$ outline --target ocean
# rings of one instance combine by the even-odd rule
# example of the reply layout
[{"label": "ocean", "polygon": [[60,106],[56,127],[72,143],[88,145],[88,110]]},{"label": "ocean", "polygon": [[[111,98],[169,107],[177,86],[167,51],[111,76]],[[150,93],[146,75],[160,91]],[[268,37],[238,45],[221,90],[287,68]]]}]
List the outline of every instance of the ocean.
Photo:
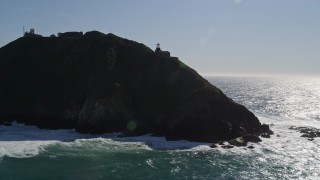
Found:
[{"label": "ocean", "polygon": [[292,126],[304,126],[320,128],[320,78],[278,78],[246,77],[206,77],[207,80],[219,88],[228,96],[237,102],[244,105],[258,117],[262,123],[269,124],[274,133],[270,138],[265,138],[259,143],[248,143],[255,147],[251,149],[244,147],[235,147],[231,149],[215,148],[209,148],[210,144],[185,141],[167,141],[163,138],[148,135],[136,137],[117,138],[118,133],[95,135],[79,134],[72,130],[46,130],[31,126],[15,123],[10,126],[0,126],[0,180],[68,179],[72,180],[101,179],[251,179],[320,179],[320,138],[316,138],[312,141],[307,140],[300,132],[288,128]]}]

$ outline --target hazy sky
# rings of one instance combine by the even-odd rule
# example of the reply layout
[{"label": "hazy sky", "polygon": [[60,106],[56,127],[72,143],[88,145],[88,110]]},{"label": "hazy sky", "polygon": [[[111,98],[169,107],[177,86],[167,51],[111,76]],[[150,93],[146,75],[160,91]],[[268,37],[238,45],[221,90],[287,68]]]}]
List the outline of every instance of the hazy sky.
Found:
[{"label": "hazy sky", "polygon": [[163,50],[169,50],[173,56],[177,56],[184,62],[202,74],[270,74],[275,73],[288,74],[315,74],[320,75],[320,0],[314,0],[96,0],[92,1],[86,0],[51,1],[47,0],[0,0],[0,47],[22,36],[23,25],[27,28],[35,28],[37,33],[47,36],[55,33],[69,31],[87,31],[96,30],[107,33],[111,30],[114,34],[143,43],[153,49],[159,41]]}]

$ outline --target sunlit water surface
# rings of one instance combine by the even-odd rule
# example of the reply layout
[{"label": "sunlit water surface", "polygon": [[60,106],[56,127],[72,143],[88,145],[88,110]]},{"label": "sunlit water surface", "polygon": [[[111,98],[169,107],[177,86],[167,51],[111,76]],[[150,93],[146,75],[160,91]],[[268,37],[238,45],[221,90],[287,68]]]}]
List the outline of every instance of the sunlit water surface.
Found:
[{"label": "sunlit water surface", "polygon": [[242,104],[255,113],[262,123],[271,124],[271,128],[276,133],[269,139],[263,139],[263,143],[251,144],[256,148],[250,149],[242,147],[237,147],[230,149],[215,148],[211,149],[208,144],[184,141],[167,142],[164,138],[147,136],[124,138],[117,138],[117,133],[97,136],[79,134],[71,130],[41,130],[32,126],[26,126],[14,123],[12,127],[0,126],[0,179],[319,179],[320,173],[320,142],[319,138],[309,141],[298,132],[288,129],[291,125],[300,126],[309,126],[320,128],[320,79],[248,78],[222,77],[207,77],[208,80],[218,87],[227,95],[237,102]]}]

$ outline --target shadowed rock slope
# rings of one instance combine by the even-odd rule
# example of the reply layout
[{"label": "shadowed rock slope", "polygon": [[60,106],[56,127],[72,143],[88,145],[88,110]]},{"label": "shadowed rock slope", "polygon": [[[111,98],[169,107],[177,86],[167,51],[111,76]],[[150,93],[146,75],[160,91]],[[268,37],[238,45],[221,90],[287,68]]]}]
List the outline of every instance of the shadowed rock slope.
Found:
[{"label": "shadowed rock slope", "polygon": [[76,38],[68,37],[22,37],[8,44],[0,49],[0,122],[16,120],[23,123],[36,125],[43,128],[55,129],[62,128],[75,128],[78,132],[87,133],[124,132],[123,134],[132,136],[150,133],[157,135],[165,136],[169,139],[184,139],[196,141],[212,142],[218,140],[228,140],[249,133],[259,135],[264,132],[259,120],[243,106],[236,103],[229,98],[194,71],[176,58],[166,58],[156,55],[154,51],[142,44],[113,35],[93,31]]}]

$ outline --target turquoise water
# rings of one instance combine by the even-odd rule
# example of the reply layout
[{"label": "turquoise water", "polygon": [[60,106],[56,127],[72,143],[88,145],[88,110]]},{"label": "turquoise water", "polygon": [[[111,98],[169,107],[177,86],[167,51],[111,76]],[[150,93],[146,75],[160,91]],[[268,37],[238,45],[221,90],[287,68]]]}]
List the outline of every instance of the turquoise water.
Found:
[{"label": "turquoise water", "polygon": [[[0,174],[1,179],[106,179],[175,179],[179,178],[200,179],[224,178],[231,179],[239,178],[246,179],[252,179],[255,177],[266,177],[274,173],[277,178],[289,177],[287,174],[295,168],[282,163],[278,160],[267,161],[261,158],[261,154],[253,150],[237,149],[238,152],[230,152],[219,149],[211,149],[199,146],[193,150],[154,150],[150,149],[142,143],[126,142],[119,142],[108,139],[98,138],[89,140],[80,140],[70,143],[59,143],[46,146],[39,155],[29,158],[14,158],[6,157],[2,159]],[[267,150],[263,150],[265,154],[272,153]]]},{"label": "turquoise water", "polygon": [[320,128],[320,79],[277,79],[253,78],[208,77],[209,81],[213,83],[234,100],[243,104],[256,114],[262,122],[270,124],[275,133],[270,139],[263,139],[262,143],[252,144],[255,149],[249,149],[242,147],[237,147],[230,149],[224,149],[220,147],[213,149],[208,146],[209,144],[184,141],[173,141],[169,142],[160,137],[143,136],[139,137],[117,138],[117,133],[98,136],[79,134],[71,130],[42,130],[35,127],[14,123],[12,127],[0,126],[0,179],[146,179],[319,179],[320,167],[320,140],[309,141],[305,138],[300,137],[301,133],[288,129],[291,125],[302,126],[310,126]]}]

